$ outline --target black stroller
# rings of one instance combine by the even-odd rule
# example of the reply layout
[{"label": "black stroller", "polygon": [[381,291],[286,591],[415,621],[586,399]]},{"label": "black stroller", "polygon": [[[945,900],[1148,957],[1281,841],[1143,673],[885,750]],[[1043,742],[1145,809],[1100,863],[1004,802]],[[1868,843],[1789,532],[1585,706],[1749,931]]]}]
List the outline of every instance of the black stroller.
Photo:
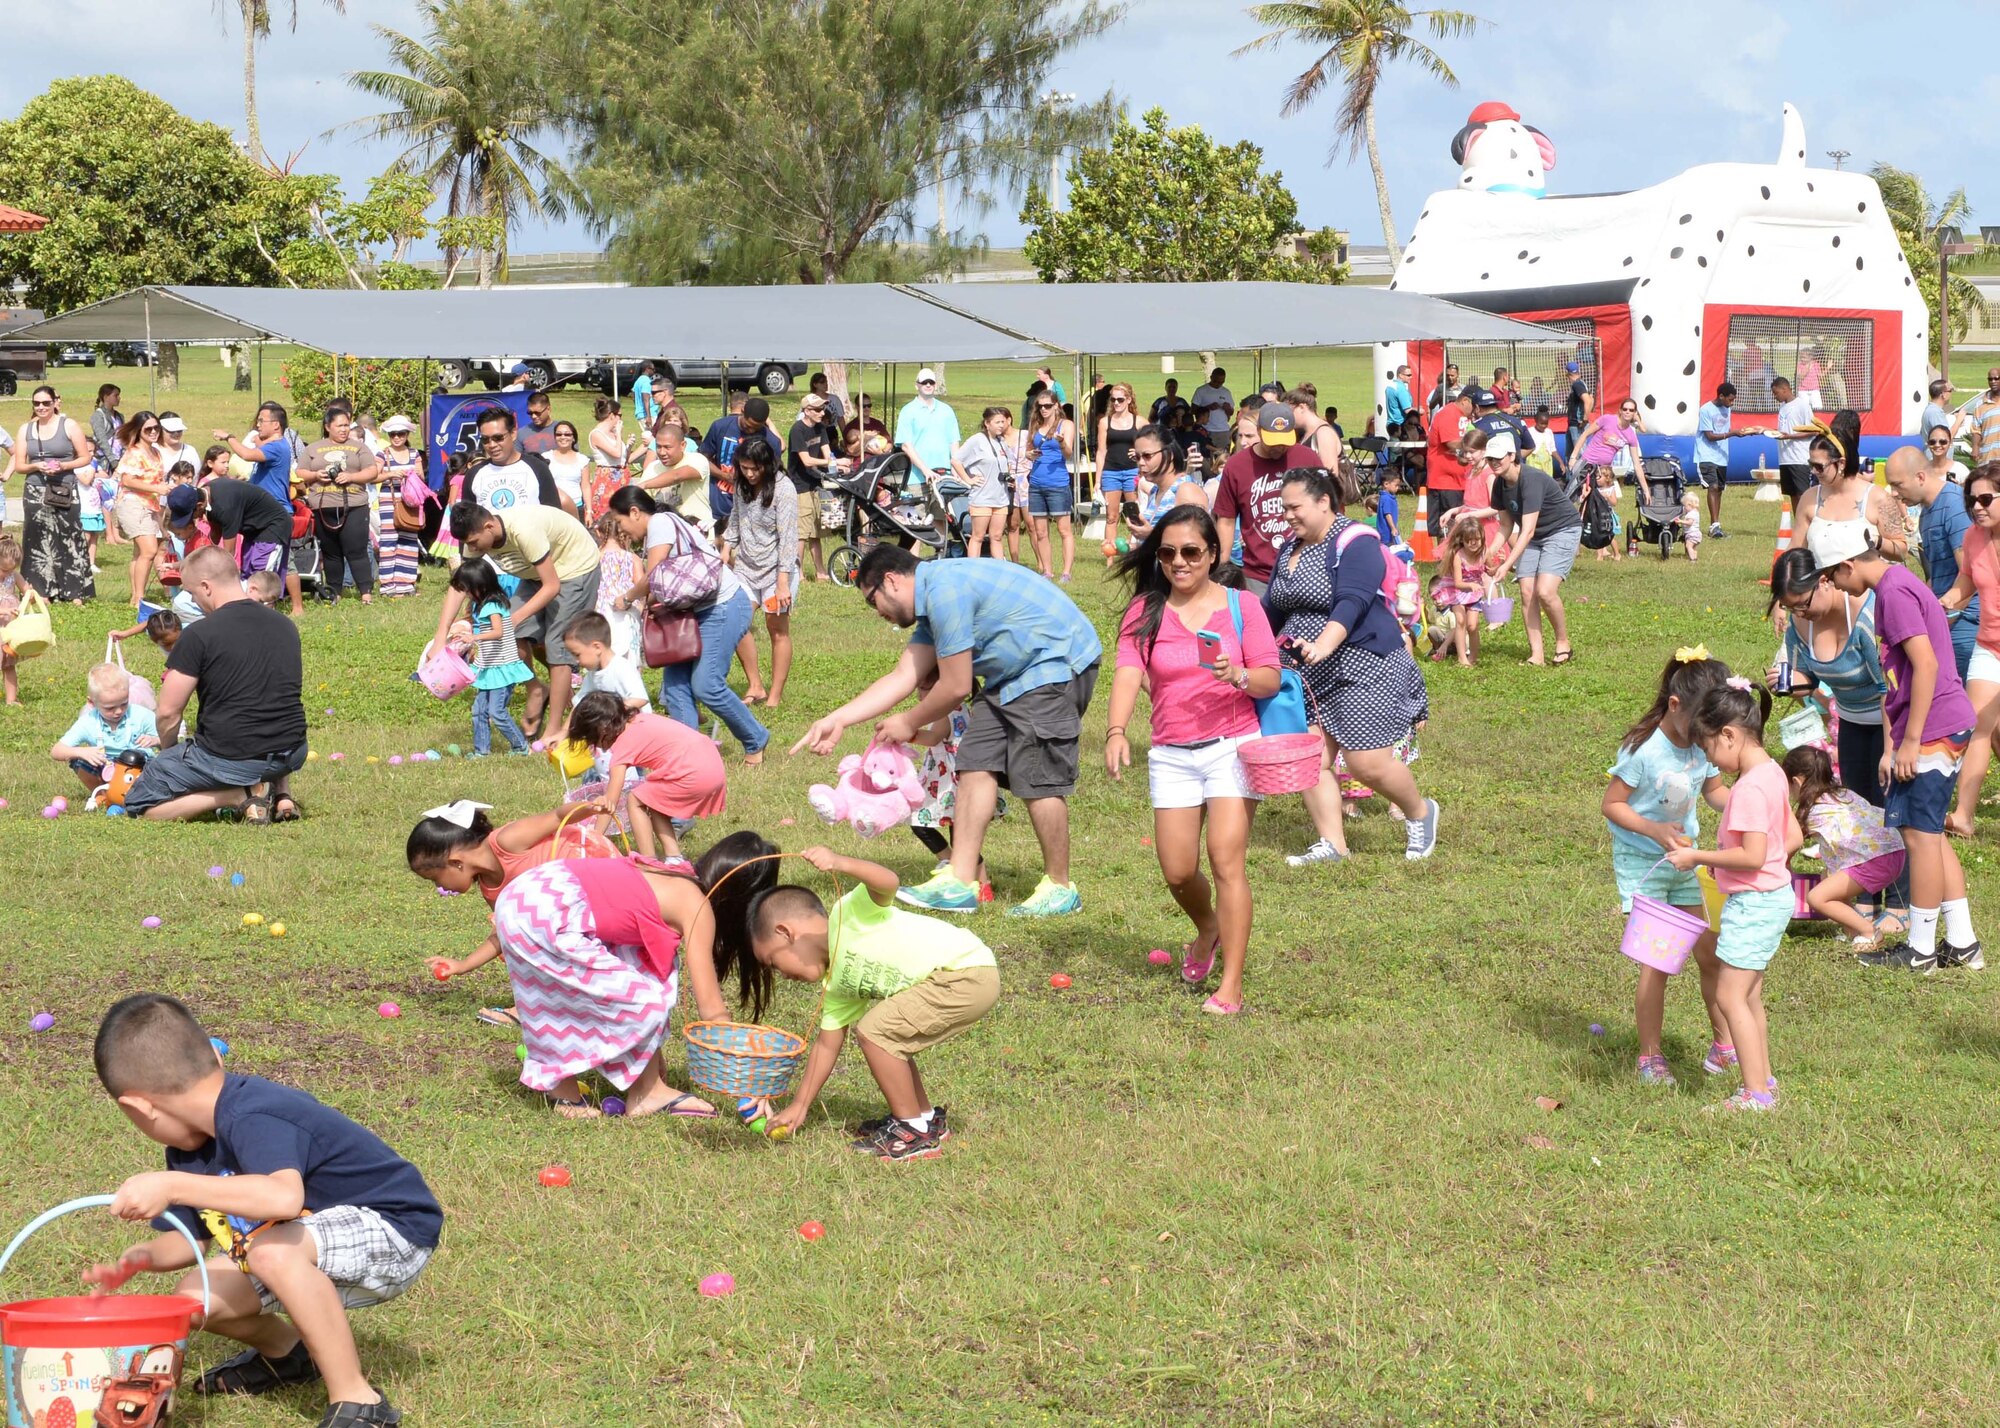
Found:
[{"label": "black stroller", "polygon": [[[883,540],[946,557],[965,555],[970,533],[970,488],[953,476],[919,471],[904,451],[896,450],[867,458],[846,475],[828,475],[824,489],[844,506],[844,517],[839,523],[844,542],[829,555],[827,565],[833,580],[844,586],[852,586],[863,553]],[[828,512],[827,525],[834,527],[833,513]]]},{"label": "black stroller", "polygon": [[1665,454],[1643,457],[1641,464],[1641,474],[1635,484],[1636,515],[1629,529],[1628,552],[1640,541],[1658,546],[1663,561],[1671,557],[1675,544],[1686,540],[1689,516],[1684,505],[1686,485],[1683,469],[1675,457]]}]

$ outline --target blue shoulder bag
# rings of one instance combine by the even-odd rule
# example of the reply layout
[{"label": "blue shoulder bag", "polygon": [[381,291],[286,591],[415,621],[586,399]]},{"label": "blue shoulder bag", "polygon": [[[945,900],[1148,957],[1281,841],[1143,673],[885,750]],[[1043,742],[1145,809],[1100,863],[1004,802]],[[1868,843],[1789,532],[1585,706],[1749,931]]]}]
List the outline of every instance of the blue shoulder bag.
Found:
[{"label": "blue shoulder bag", "polygon": [[[1303,677],[1295,670],[1281,666],[1279,689],[1274,694],[1254,700],[1261,734],[1268,736],[1309,732]],[[1240,650],[1242,645],[1243,627],[1238,590],[1228,589],[1227,598]]]}]

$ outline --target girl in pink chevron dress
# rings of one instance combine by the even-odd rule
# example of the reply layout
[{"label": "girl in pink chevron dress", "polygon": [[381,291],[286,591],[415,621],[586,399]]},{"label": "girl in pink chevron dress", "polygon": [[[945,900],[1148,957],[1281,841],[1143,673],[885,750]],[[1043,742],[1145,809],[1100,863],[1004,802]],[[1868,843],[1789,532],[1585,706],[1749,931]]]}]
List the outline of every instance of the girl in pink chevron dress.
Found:
[{"label": "girl in pink chevron dress", "polygon": [[696,965],[710,966],[719,920],[725,938],[741,927],[740,905],[775,881],[774,863],[759,863],[728,879],[713,909],[706,894],[739,866],[773,848],[752,832],[732,835],[708,851],[698,866],[640,858],[558,861],[532,868],[507,885],[494,906],[494,927],[514,988],[525,1053],[520,1083],[550,1097],[559,1116],[588,1119],[600,1113],[585,1095],[579,1078],[593,1070],[627,1096],[627,1115],[714,1116],[714,1107],[666,1083],[659,1055],[678,994],[682,943],[703,954]]}]

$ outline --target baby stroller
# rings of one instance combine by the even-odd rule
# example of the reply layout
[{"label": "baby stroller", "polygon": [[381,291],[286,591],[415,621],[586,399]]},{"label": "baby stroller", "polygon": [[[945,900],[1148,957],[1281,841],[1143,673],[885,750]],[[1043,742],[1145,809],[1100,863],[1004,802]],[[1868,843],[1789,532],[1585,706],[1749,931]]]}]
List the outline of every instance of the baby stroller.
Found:
[{"label": "baby stroller", "polygon": [[1670,559],[1676,542],[1686,541],[1688,516],[1684,503],[1686,484],[1683,470],[1677,459],[1669,454],[1643,457],[1642,473],[1636,483],[1636,515],[1628,530],[1628,552],[1640,541],[1657,545],[1663,560]]},{"label": "baby stroller", "polygon": [[955,477],[919,471],[904,451],[896,450],[867,458],[846,475],[828,475],[825,488],[839,497],[846,510],[842,543],[828,557],[828,571],[838,584],[852,587],[862,555],[879,541],[889,540],[908,550],[914,547],[942,556],[964,556],[970,529],[970,489]]}]

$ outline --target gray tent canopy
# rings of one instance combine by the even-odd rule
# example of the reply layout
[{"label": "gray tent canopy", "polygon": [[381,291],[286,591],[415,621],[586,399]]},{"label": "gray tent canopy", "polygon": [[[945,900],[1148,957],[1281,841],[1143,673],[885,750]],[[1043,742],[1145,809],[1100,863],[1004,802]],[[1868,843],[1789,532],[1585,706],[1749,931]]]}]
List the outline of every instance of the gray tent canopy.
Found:
[{"label": "gray tent canopy", "polygon": [[1359,345],[1390,341],[1574,343],[1572,335],[1418,294],[1361,286],[1266,283],[1061,284],[965,284],[375,291],[156,286],[139,288],[6,333],[14,341],[289,342],[346,357],[432,358],[513,354],[574,358],[652,355],[753,365],[778,356],[874,363],[993,360],[1045,361],[1056,356]]}]

